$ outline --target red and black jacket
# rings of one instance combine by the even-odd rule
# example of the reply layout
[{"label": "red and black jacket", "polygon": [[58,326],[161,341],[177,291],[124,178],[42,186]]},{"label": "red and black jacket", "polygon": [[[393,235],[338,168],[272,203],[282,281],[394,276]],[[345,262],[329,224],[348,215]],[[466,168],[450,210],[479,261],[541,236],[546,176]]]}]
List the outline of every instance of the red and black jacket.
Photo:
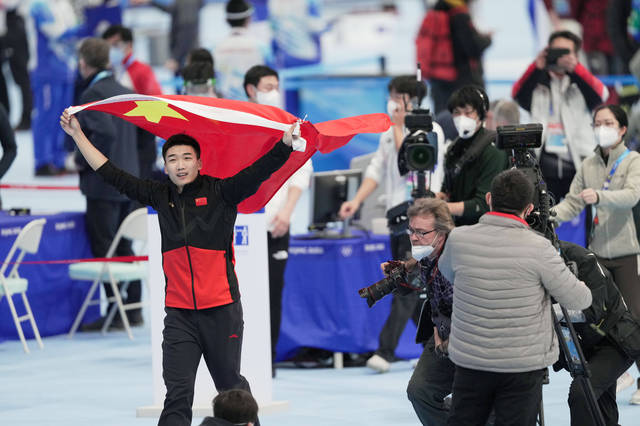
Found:
[{"label": "red and black jacket", "polygon": [[157,210],[162,241],[163,267],[166,280],[166,291],[165,306],[186,309],[204,309],[236,302],[240,297],[237,279],[234,268],[235,262],[233,250],[234,225],[237,214],[237,204],[257,191],[262,182],[285,163],[293,150],[280,141],[266,154],[251,165],[233,176],[224,180],[201,174],[191,183],[185,185],[182,192],[178,193],[176,185],[168,179],[164,182],[139,179],[117,168],[109,161],[96,170],[105,180],[130,198]]},{"label": "red and black jacket", "polygon": [[[549,72],[545,70],[537,68],[536,63],[532,62],[525,72],[514,85],[512,89],[512,97],[525,110],[531,112],[531,107],[534,91],[539,84],[550,87],[551,78]],[[573,72],[567,73],[572,83],[576,83],[585,100],[588,108],[592,110],[603,102],[603,98],[605,91],[605,85],[585,67],[578,62]]]}]

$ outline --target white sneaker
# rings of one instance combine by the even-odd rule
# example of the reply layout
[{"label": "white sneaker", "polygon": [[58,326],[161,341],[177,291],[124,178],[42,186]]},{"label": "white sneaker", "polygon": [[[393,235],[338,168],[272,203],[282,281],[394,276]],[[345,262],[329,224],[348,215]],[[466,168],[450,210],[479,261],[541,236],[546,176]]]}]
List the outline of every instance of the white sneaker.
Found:
[{"label": "white sneaker", "polygon": [[[624,372],[617,380],[616,393],[618,393],[634,384],[635,380],[628,372]],[[638,397],[640,399],[640,394],[639,392]],[[640,404],[640,400],[639,401],[638,403]]]},{"label": "white sneaker", "polygon": [[635,391],[631,398],[630,403],[636,405],[640,405],[640,389],[639,389]]},{"label": "white sneaker", "polygon": [[391,364],[379,355],[375,354],[367,360],[366,365],[367,367],[380,373],[385,373],[389,371]]}]

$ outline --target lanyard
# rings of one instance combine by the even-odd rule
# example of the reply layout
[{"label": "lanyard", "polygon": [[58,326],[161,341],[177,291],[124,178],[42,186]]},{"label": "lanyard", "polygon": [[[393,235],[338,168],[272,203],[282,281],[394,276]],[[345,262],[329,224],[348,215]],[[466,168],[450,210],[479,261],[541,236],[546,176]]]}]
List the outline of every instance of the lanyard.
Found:
[{"label": "lanyard", "polygon": [[631,151],[627,148],[618,158],[613,165],[607,177],[607,178],[603,184],[602,190],[608,190],[612,178],[621,162],[630,152]]},{"label": "lanyard", "polygon": [[[603,182],[602,190],[608,190],[611,181],[618,167],[622,161],[631,151],[627,148],[617,159],[613,165],[604,183]],[[593,219],[591,229],[589,235],[589,244],[592,240],[595,232],[595,228],[599,223],[599,219],[597,213],[597,209],[595,205],[592,205],[592,213]]]},{"label": "lanyard", "polygon": [[123,66],[125,70],[129,70],[127,69],[132,65],[135,60],[133,54],[130,54],[128,58],[123,62]]},{"label": "lanyard", "polygon": [[111,72],[107,70],[102,70],[104,71],[100,71],[92,80],[88,86],[89,87],[93,86],[96,83],[101,80],[110,76],[111,76],[112,73]]}]

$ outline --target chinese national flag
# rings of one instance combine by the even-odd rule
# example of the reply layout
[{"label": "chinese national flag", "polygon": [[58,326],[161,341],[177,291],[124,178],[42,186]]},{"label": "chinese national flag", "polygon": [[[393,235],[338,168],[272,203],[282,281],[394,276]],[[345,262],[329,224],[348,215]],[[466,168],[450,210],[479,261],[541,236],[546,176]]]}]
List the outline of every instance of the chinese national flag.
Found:
[{"label": "chinese national flag", "polygon": [[[70,113],[74,114],[85,109],[101,111],[120,117],[164,139],[178,133],[185,133],[197,139],[202,148],[203,173],[220,178],[232,176],[255,161],[267,152],[281,139],[283,134],[298,118],[282,110],[274,107],[233,100],[181,95],[153,96],[128,94],[69,108]],[[252,213],[262,208],[286,180],[316,152],[328,153],[344,145],[355,135],[361,133],[379,133],[387,130],[391,124],[388,115],[380,113],[346,118],[314,124],[304,121],[300,127],[300,136],[306,140],[305,151],[294,151],[285,165],[264,182],[256,193],[239,204],[237,209],[241,213]]]}]

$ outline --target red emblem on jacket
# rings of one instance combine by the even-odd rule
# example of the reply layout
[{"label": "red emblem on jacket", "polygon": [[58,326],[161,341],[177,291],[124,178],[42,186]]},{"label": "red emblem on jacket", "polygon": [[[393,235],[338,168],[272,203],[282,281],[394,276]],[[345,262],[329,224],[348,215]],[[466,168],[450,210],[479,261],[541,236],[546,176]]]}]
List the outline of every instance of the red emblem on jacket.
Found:
[{"label": "red emblem on jacket", "polygon": [[205,197],[199,197],[201,198],[196,198],[195,201],[196,206],[206,206],[207,204],[207,198]]}]

